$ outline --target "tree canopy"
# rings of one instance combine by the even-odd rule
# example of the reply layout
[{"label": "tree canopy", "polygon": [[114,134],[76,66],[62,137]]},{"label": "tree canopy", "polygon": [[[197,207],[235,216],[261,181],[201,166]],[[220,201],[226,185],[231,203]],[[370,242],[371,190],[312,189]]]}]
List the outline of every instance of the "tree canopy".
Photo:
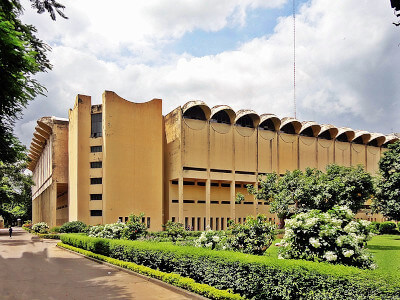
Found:
[{"label": "tree canopy", "polygon": [[258,178],[258,189],[251,185],[247,186],[248,192],[253,195],[259,200],[269,201],[270,205],[270,209],[271,213],[276,213],[280,219],[281,227],[283,227],[284,219],[295,213],[317,209],[323,211],[327,211],[336,205],[346,206],[351,209],[354,213],[360,209],[367,199],[369,199],[374,192],[372,176],[364,170],[362,166],[350,167],[339,166],[334,164],[327,166],[325,173],[318,170],[308,168],[303,172],[299,170],[289,171],[279,177],[275,172]]},{"label": "tree canopy", "polygon": [[377,183],[377,189],[376,198],[374,198],[373,205],[374,210],[380,212],[386,217],[400,221],[400,142],[396,142],[396,143],[389,145],[389,150],[385,152],[379,162],[380,176]]}]

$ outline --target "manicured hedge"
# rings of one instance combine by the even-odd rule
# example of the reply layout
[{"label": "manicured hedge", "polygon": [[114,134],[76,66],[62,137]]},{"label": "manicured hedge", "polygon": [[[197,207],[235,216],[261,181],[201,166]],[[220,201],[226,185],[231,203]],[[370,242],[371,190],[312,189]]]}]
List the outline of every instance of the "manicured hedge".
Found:
[{"label": "manicured hedge", "polygon": [[397,227],[396,223],[392,222],[381,222],[379,228],[380,234],[394,234],[398,233],[397,228],[395,227]]},{"label": "manicured hedge", "polygon": [[117,259],[132,262],[165,272],[175,272],[185,277],[189,277],[200,283],[204,283],[219,289],[229,289],[247,298],[260,299],[400,299],[400,280],[378,271],[369,271],[345,266],[296,260],[281,260],[271,257],[250,255],[236,252],[224,251],[217,251],[201,248],[178,246],[167,243],[156,243],[137,241],[111,240],[93,238],[72,234],[65,234],[60,237],[64,243]]},{"label": "manicured hedge", "polygon": [[110,263],[133,271],[144,275],[158,279],[175,286],[180,287],[212,299],[225,299],[240,300],[244,298],[237,294],[234,294],[229,291],[225,290],[219,290],[215,288],[205,284],[196,283],[193,279],[189,278],[182,277],[181,275],[174,273],[167,273],[157,270],[152,269],[148,267],[135,264],[135,263],[119,260],[78,248],[62,243],[58,243],[57,245],[64,248],[80,253],[86,256]]}]

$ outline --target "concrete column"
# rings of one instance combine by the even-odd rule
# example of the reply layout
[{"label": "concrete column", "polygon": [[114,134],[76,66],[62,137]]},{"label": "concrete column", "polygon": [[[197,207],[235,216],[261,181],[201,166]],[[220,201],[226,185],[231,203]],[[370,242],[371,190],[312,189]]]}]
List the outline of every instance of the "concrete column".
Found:
[{"label": "concrete column", "polygon": [[230,217],[234,222],[235,220],[235,195],[236,197],[235,188],[235,180],[234,180],[230,182]]},{"label": "concrete column", "polygon": [[210,226],[210,220],[211,212],[210,214],[211,206],[210,200],[211,196],[211,180],[208,178],[206,181],[206,226]]},{"label": "concrete column", "polygon": [[178,222],[184,224],[183,205],[183,177],[179,177],[178,182]]}]

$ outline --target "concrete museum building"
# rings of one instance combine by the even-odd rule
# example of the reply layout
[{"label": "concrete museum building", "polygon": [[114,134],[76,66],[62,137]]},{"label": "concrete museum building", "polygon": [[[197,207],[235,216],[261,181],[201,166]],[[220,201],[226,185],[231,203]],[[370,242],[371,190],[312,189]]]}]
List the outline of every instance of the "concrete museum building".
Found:
[{"label": "concrete museum building", "polygon": [[[293,118],[279,118],[272,114],[259,114],[251,110],[233,111],[228,105],[220,105],[210,108],[203,101],[191,101],[164,116],[162,114],[162,100],[156,99],[143,103],[130,102],[107,90],[103,95],[101,105],[92,105],[90,96],[78,95],[73,108],[69,110],[69,120],[46,116],[38,120],[30,148],[30,166],[35,184],[32,190],[33,212],[33,222],[45,221],[51,227],[68,221],[79,220],[92,225],[126,221],[131,213],[145,213],[142,219],[152,231],[160,230],[167,220],[178,221],[197,230],[204,230],[207,225],[216,230],[225,229],[230,219],[242,223],[248,215],[266,214],[272,222],[278,222],[278,218],[269,212],[269,206],[247,194],[246,184],[256,184],[258,176],[273,172],[283,175],[287,170],[302,169],[309,167],[324,170],[327,165],[334,163],[346,166],[363,165],[368,172],[375,174],[378,170],[378,162],[387,145],[396,141],[397,137],[308,122],[301,122]],[[357,217],[379,221],[384,219],[366,209],[359,212]],[[239,204],[235,204],[235,195],[239,192],[245,195],[245,200]]]}]

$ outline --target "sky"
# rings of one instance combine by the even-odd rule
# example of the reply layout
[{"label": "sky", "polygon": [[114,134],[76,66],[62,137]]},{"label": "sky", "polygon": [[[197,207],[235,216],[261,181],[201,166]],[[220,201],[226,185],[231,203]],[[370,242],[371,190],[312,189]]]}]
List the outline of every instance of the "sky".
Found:
[{"label": "sky", "polygon": [[[25,10],[22,20],[36,27],[38,37],[51,46],[49,57],[54,69],[35,76],[47,89],[47,95],[38,97],[29,104],[22,119],[16,123],[15,132],[24,144],[29,146],[37,119],[43,116],[68,117],[68,109],[73,107],[76,94],[92,95],[92,104],[100,104],[103,91],[109,90],[130,101],[143,102],[156,98],[163,98],[163,115],[191,100],[202,100],[210,106],[225,104],[236,110],[251,109],[260,114],[273,113],[280,117],[294,116],[293,60],[293,2],[284,0],[162,0],[130,1],[79,0],[59,1],[67,6],[64,12],[70,19],[65,20],[59,17],[54,23],[47,14],[38,15],[27,0],[22,0]],[[331,1],[327,0],[295,0],[296,26],[296,118],[301,121],[313,120],[320,124],[326,124],[387,134],[400,131],[400,29],[392,24],[396,19],[390,6],[390,1],[352,0]]]}]

